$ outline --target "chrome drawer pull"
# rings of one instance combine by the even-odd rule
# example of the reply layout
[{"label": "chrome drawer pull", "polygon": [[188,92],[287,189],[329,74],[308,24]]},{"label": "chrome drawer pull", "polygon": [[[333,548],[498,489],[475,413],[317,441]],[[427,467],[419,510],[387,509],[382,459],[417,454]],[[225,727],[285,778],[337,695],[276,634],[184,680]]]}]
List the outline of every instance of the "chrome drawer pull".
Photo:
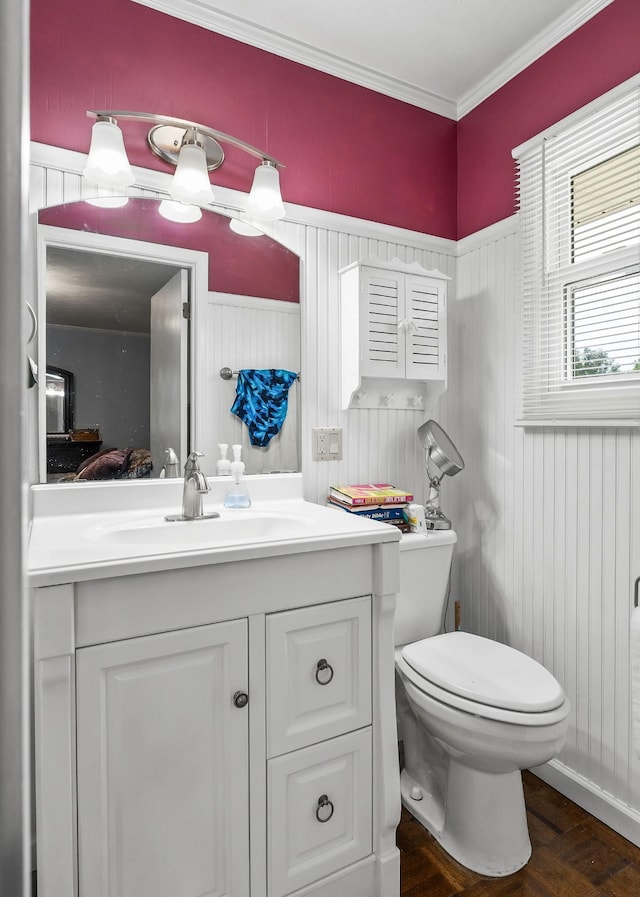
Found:
[{"label": "chrome drawer pull", "polygon": [[334,806],[332,802],[325,793],[319,797],[315,815],[318,822],[322,823],[326,823],[332,818],[334,811]]},{"label": "chrome drawer pull", "polygon": [[332,680],[334,676],[334,671],[332,666],[328,663],[326,659],[323,658],[318,661],[315,673],[315,678],[319,685],[328,685]]},{"label": "chrome drawer pull", "polygon": [[233,697],[233,702],[236,708],[243,709],[248,703],[248,694],[241,691],[237,691]]}]

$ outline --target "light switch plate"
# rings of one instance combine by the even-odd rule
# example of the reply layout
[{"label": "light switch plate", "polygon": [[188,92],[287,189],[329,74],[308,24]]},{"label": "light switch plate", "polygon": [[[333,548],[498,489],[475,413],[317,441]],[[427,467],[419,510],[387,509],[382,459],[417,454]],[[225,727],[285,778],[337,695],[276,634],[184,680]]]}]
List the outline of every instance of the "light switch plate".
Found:
[{"label": "light switch plate", "polygon": [[342,460],[342,428],[313,427],[312,430],[312,460],[317,461]]}]

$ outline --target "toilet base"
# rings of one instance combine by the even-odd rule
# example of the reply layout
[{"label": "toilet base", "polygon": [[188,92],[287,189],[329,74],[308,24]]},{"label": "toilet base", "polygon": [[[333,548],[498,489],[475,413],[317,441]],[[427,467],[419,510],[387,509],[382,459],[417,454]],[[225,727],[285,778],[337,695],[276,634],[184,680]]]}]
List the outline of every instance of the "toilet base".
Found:
[{"label": "toilet base", "polygon": [[[502,877],[514,873],[528,862],[531,855],[521,775],[521,771],[497,774],[471,768],[450,757],[444,806],[404,769],[401,774],[401,795],[403,805],[434,837],[451,856],[467,868],[487,876]],[[410,794],[415,787],[423,791],[422,799],[416,800]]]}]

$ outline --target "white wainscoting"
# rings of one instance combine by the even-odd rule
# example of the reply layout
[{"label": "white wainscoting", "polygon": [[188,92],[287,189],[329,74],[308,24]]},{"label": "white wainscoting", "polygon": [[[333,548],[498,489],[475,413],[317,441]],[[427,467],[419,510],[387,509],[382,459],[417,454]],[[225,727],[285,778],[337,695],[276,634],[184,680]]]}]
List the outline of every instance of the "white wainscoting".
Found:
[{"label": "white wainscoting", "polygon": [[455,595],[463,604],[463,628],[514,645],[542,662],[562,683],[573,707],[567,745],[556,763],[542,770],[543,777],[640,844],[640,762],[631,745],[629,630],[635,576],[640,575],[640,433],[631,429],[517,429],[520,371],[518,301],[518,236],[515,218],[460,243],[457,301],[451,324],[458,330],[458,390],[452,426],[466,462],[466,470],[453,481],[456,525],[459,533]]},{"label": "white wainscoting", "polygon": [[227,380],[220,378],[220,368],[228,367],[237,372],[241,368],[278,368],[300,372],[300,305],[296,303],[209,292],[205,314],[196,316],[195,340],[204,347],[197,355],[204,360],[194,376],[203,380],[207,408],[203,410],[202,443],[198,448],[205,454],[206,472],[211,475],[215,474],[219,443],[228,443],[228,458],[232,461],[231,445],[241,444],[247,474],[260,474],[275,470],[299,470],[298,424],[300,408],[300,382],[295,380],[289,391],[287,415],[280,432],[272,438],[267,449],[251,446],[247,427],[230,411],[236,396],[237,377]]}]

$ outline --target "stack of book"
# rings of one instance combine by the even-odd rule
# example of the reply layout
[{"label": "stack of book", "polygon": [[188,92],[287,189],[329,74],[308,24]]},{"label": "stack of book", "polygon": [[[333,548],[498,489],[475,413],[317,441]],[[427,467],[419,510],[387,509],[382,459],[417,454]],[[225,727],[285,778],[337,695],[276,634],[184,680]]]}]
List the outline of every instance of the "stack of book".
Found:
[{"label": "stack of book", "polygon": [[347,485],[331,486],[328,499],[329,505],[346,511],[355,515],[362,516],[399,527],[402,532],[408,531],[409,527],[405,513],[408,504],[413,501],[413,495],[405,490],[399,489],[390,484],[365,484],[363,485]]}]

